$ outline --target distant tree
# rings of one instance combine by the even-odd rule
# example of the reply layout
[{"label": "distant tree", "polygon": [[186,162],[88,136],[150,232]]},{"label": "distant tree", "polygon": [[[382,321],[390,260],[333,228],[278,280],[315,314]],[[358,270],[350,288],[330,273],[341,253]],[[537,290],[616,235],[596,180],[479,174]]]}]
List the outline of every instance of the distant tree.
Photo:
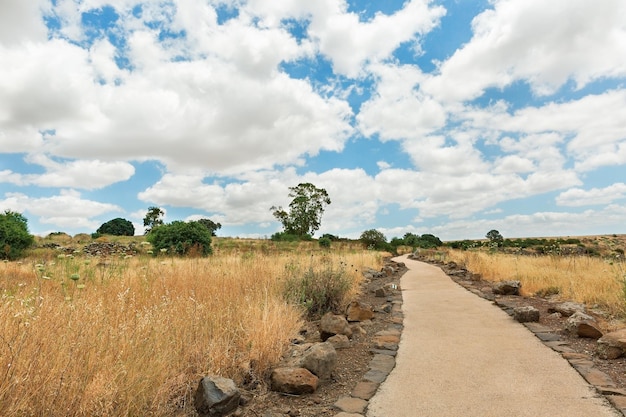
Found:
[{"label": "distant tree", "polygon": [[327,237],[322,237],[318,239],[318,243],[320,247],[324,248],[328,248],[327,249],[331,247],[331,239]]},{"label": "distant tree", "polygon": [[502,235],[501,235],[499,231],[494,229],[495,230],[491,230],[486,234],[486,238],[489,239],[490,243],[493,244],[497,245],[498,247],[503,245],[504,239]]},{"label": "distant tree", "polygon": [[158,207],[153,206],[148,208],[148,211],[146,215],[143,220],[143,225],[146,229],[144,234],[148,234],[157,226],[163,225],[163,217],[165,213],[162,209]]},{"label": "distant tree", "polygon": [[121,218],[115,218],[103,224],[97,229],[96,233],[101,234],[105,234],[119,236],[134,236],[135,232],[135,229],[132,223],[128,220]]},{"label": "distant tree", "polygon": [[443,246],[443,244],[441,240],[437,237],[431,234],[424,234],[419,237],[419,238],[417,242],[417,247],[423,248],[427,249],[432,248]]},{"label": "distant tree", "polygon": [[197,222],[203,225],[210,231],[212,236],[216,236],[216,231],[222,227],[221,223],[216,223],[209,219],[202,218],[204,219],[199,219]]},{"label": "distant tree", "polygon": [[380,249],[385,249],[387,243],[387,239],[383,233],[379,231],[374,229],[370,229],[363,232],[360,236],[359,240],[363,243],[365,247],[369,248]]},{"label": "distant tree", "polygon": [[147,239],[153,246],[155,255],[164,251],[170,254],[185,255],[196,254],[204,256],[212,253],[211,246],[211,233],[206,226],[196,221],[187,222],[179,221],[175,221],[171,223],[162,225],[155,228],[147,235]]},{"label": "distant tree", "polygon": [[289,195],[293,199],[289,205],[289,211],[284,210],[283,208],[274,206],[270,208],[275,218],[283,224],[285,234],[301,236],[313,235],[319,229],[325,206],[331,204],[331,201],[326,190],[317,187],[310,183],[301,183],[297,186],[293,187],[289,187],[290,192]]},{"label": "distant tree", "polygon": [[31,246],[34,242],[34,237],[28,232],[27,220],[22,214],[8,210],[0,215],[0,258],[12,260],[21,257],[24,250]]}]

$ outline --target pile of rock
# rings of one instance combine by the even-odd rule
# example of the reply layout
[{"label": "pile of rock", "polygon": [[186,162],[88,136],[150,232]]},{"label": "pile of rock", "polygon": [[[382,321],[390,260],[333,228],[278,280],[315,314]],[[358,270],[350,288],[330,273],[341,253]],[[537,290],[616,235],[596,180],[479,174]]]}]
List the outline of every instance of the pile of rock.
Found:
[{"label": "pile of rock", "polygon": [[132,242],[128,245],[112,242],[94,242],[87,245],[83,248],[82,252],[89,256],[99,257],[120,256],[135,256],[138,252],[136,245]]}]

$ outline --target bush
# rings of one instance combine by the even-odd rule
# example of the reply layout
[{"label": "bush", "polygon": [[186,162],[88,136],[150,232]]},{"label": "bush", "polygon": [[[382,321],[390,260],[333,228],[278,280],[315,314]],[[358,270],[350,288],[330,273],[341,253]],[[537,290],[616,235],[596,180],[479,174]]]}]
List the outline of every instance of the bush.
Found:
[{"label": "bush", "polygon": [[272,241],[286,242],[309,241],[313,240],[311,235],[306,234],[302,235],[291,234],[286,232],[277,232],[272,235],[271,238]]},{"label": "bush", "polygon": [[30,247],[34,242],[34,237],[29,233],[27,225],[27,220],[22,214],[7,210],[4,214],[0,214],[0,258],[12,260],[18,258],[23,255],[24,250]]},{"label": "bush", "polygon": [[352,282],[345,269],[345,265],[341,264],[338,268],[334,268],[329,261],[317,271],[312,266],[307,270],[303,272],[297,267],[290,270],[290,274],[287,278],[285,286],[285,296],[287,301],[304,307],[308,316],[312,318],[320,317],[330,311],[337,313],[341,310],[345,303],[347,295],[352,287]]},{"label": "bush", "polygon": [[109,221],[103,224],[97,229],[96,233],[100,235],[106,234],[110,235],[121,236],[134,236],[135,232],[135,229],[131,221],[121,218],[117,218]]},{"label": "bush", "polygon": [[171,223],[154,227],[147,236],[147,239],[153,246],[155,254],[166,252],[170,254],[185,255],[198,255],[205,256],[212,253],[211,246],[211,233],[205,226],[198,222],[193,221],[191,222],[175,221]]},{"label": "bush", "polygon": [[331,239],[330,239],[326,237],[320,237],[318,241],[320,247],[325,248],[330,248],[331,246]]}]

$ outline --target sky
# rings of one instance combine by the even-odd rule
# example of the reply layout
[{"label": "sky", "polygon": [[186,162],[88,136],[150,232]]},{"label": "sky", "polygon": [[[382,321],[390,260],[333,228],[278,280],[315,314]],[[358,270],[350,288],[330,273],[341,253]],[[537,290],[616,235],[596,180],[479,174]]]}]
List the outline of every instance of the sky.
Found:
[{"label": "sky", "polygon": [[33,234],[44,236],[51,232],[92,233],[103,223],[120,216],[134,223],[137,235],[144,232],[142,220],[151,206],[163,208],[166,222],[208,218],[223,225],[217,236],[265,238],[281,230],[269,207],[289,205],[289,188],[305,182],[327,190],[331,200],[317,233],[357,239],[364,230],[377,229],[389,239],[407,234],[434,234],[444,240],[478,239],[494,228],[506,237],[567,236],[626,233],[626,2],[622,0],[280,0],[1,0],[0,5],[0,209],[23,213]]}]

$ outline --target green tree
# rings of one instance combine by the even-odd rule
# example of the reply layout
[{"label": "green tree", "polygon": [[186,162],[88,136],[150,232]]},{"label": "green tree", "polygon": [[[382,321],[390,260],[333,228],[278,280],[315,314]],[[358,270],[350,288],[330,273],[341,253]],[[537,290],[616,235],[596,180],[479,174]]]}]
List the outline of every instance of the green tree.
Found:
[{"label": "green tree", "polygon": [[119,236],[134,236],[135,232],[135,229],[131,221],[121,218],[115,218],[101,225],[97,230],[97,234],[105,234]]},{"label": "green tree", "polygon": [[270,208],[275,218],[282,223],[285,233],[295,235],[301,237],[314,234],[319,228],[321,224],[321,219],[326,205],[332,204],[326,190],[317,187],[310,183],[301,183],[295,187],[289,187],[290,192],[289,195],[293,199],[289,205],[289,211],[284,210],[283,208],[274,206]]},{"label": "green tree", "polygon": [[24,250],[31,246],[34,242],[34,237],[28,232],[27,220],[22,214],[8,210],[3,213],[5,214],[0,214],[0,258],[12,260],[18,258],[22,255]]},{"label": "green tree", "polygon": [[360,236],[359,240],[363,243],[365,247],[369,248],[380,249],[385,249],[387,245],[387,239],[383,233],[379,231],[374,229],[370,229],[363,232]]},{"label": "green tree", "polygon": [[419,238],[416,243],[416,246],[422,248],[426,249],[438,247],[443,246],[443,244],[441,240],[437,237],[431,234],[424,234],[419,237]]},{"label": "green tree", "polygon": [[210,231],[212,236],[216,236],[216,231],[222,227],[223,226],[219,223],[213,222],[213,221],[209,219],[203,218],[204,219],[199,219],[198,222],[199,223],[203,225]]},{"label": "green tree", "polygon": [[195,221],[188,222],[178,221],[162,225],[153,229],[147,236],[147,240],[153,245],[156,254],[163,252],[180,255],[191,255],[195,254],[205,256],[212,253],[211,244],[211,233],[202,223]]},{"label": "green tree", "polygon": [[489,239],[490,243],[495,245],[499,247],[503,245],[504,239],[502,235],[501,235],[499,231],[494,229],[495,230],[491,230],[486,234],[486,238]]},{"label": "green tree", "polygon": [[143,220],[143,225],[146,229],[144,234],[150,233],[154,228],[158,226],[163,225],[163,217],[165,213],[162,209],[158,207],[153,206],[148,208],[148,211],[146,215]]}]

